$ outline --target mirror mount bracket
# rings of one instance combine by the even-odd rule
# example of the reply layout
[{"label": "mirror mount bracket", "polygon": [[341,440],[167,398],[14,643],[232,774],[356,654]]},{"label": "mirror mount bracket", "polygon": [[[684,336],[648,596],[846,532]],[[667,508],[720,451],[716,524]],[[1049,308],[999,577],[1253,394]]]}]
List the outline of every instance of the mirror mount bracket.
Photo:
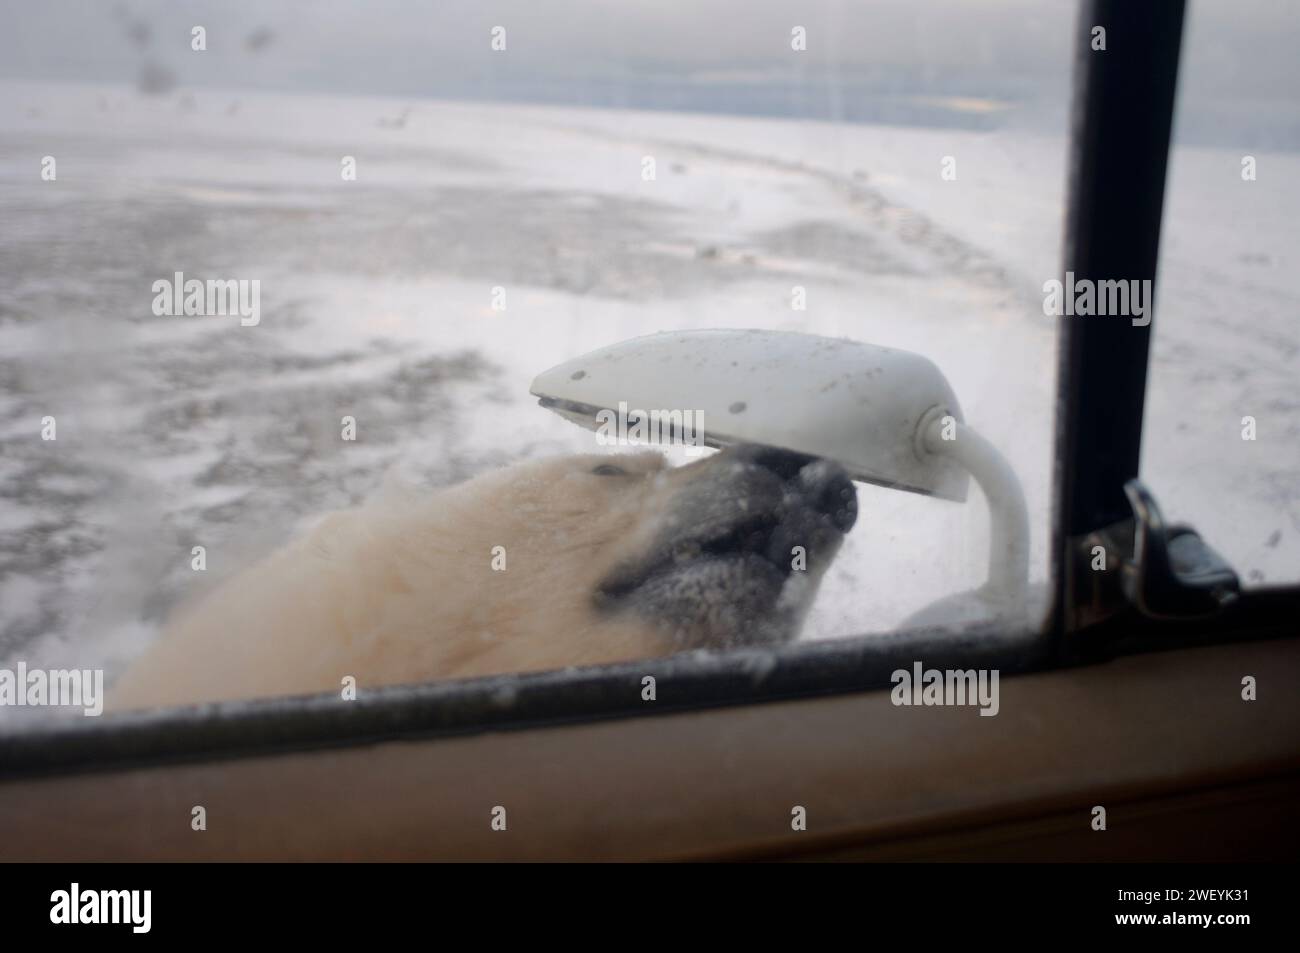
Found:
[{"label": "mirror mount bracket", "polygon": [[947,457],[972,477],[986,498],[990,517],[989,573],[985,593],[1011,615],[1023,611],[1027,595],[1030,533],[1027,507],[1022,487],[1012,467],[995,446],[968,425],[949,416],[940,408],[932,408],[923,418],[918,433],[918,445],[925,453]]}]

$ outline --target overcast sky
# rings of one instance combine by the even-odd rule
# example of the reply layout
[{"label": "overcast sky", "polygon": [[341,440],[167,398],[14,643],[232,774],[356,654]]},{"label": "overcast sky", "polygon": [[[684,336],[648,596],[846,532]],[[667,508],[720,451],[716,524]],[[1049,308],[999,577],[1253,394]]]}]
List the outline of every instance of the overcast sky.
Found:
[{"label": "overcast sky", "polygon": [[[864,95],[975,96],[1027,104],[1058,104],[1068,96],[1068,34],[1077,6],[1068,0],[121,0],[0,0],[0,75],[25,79],[135,82],[145,60],[165,67],[183,86],[274,89],[416,97],[489,98],[871,118],[853,114],[852,103]],[[1300,19],[1292,0],[1192,0],[1183,99],[1272,115],[1297,101]],[[808,28],[808,51],[797,55],[789,49],[794,24]],[[498,55],[489,49],[490,29],[505,26],[508,51]],[[207,53],[190,51],[190,28],[207,28]]]}]

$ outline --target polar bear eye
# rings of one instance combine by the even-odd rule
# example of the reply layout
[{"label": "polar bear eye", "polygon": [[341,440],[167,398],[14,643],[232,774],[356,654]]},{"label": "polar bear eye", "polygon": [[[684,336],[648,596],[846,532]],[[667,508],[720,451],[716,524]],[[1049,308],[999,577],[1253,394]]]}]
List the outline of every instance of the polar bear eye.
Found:
[{"label": "polar bear eye", "polygon": [[627,475],[626,471],[622,468],[611,464],[603,464],[596,467],[591,471],[593,475],[606,476],[622,476]]}]

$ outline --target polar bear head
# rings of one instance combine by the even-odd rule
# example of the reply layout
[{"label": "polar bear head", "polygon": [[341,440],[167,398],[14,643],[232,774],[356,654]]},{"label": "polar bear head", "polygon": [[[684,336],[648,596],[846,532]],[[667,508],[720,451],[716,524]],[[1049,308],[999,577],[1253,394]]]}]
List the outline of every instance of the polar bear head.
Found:
[{"label": "polar bear head", "polygon": [[656,453],[570,456],[524,463],[490,472],[450,488],[384,494],[363,506],[326,516],[313,530],[227,580],[178,613],[160,640],[115,685],[116,708],[338,690],[343,677],[367,686],[546,669],[660,656],[688,649],[778,644],[795,638],[821,577],[856,518],[856,490],[838,465],[767,448],[737,447],[673,469]]},{"label": "polar bear head", "polygon": [[[639,633],[635,640],[663,651],[781,643],[795,638],[823,574],[858,515],[853,484],[839,465],[774,449],[741,445],[674,469],[657,453],[567,457],[530,463],[485,476],[448,492],[446,535],[498,541],[508,555],[507,571],[497,580],[465,581],[486,595],[495,590],[506,603],[525,596],[549,624],[591,630],[590,640],[611,642],[610,629],[630,628]],[[481,511],[484,498],[492,499],[491,515]],[[511,594],[500,592],[497,582],[510,586]]]}]

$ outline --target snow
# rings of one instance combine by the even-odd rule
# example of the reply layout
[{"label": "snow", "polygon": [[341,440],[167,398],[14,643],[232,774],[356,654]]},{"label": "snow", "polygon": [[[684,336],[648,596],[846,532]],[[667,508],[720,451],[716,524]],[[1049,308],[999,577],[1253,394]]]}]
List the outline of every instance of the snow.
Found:
[{"label": "snow", "polygon": [[[1042,313],[1042,283],[1057,272],[1065,186],[1064,135],[925,129],[625,111],[197,91],[187,109],[177,97],[145,99],[122,87],[7,84],[0,88],[0,495],[0,664],[119,668],[155,635],[169,608],[201,584],[189,567],[193,544],[208,547],[211,577],[238,566],[320,511],[366,498],[395,466],[434,485],[534,455],[593,449],[594,436],[537,407],[527,388],[536,373],[593,348],[654,331],[704,327],[763,327],[844,336],[925,354],[947,375],[970,422],[1006,455],[1023,482],[1031,518],[1031,579],[1045,579],[1050,519],[1057,323]],[[1260,181],[1241,181],[1238,151],[1181,148],[1172,166],[1142,473],[1171,516],[1194,522],[1251,582],[1295,580],[1300,563],[1300,432],[1295,274],[1296,155],[1259,155]],[[807,639],[884,631],[933,601],[984,581],[989,521],[977,491],[966,505],[860,485],[860,518],[808,618]],[[261,280],[262,324],[244,328],[237,317],[154,317],[150,284],[176,270],[188,276]],[[342,414],[357,416],[357,444],[337,439]],[[39,440],[42,416],[58,418],[58,441]],[[1240,418],[1258,418],[1259,440],[1240,440]],[[791,286],[807,287],[807,311],[791,310]],[[43,155],[58,160],[57,181],[39,179]],[[340,179],[342,157],[357,158],[357,182]],[[957,158],[957,181],[939,177],[943,156]],[[506,311],[491,308],[494,286],[506,289]],[[412,106],[403,129],[379,124]],[[644,157],[655,159],[655,180],[642,180]]]}]

